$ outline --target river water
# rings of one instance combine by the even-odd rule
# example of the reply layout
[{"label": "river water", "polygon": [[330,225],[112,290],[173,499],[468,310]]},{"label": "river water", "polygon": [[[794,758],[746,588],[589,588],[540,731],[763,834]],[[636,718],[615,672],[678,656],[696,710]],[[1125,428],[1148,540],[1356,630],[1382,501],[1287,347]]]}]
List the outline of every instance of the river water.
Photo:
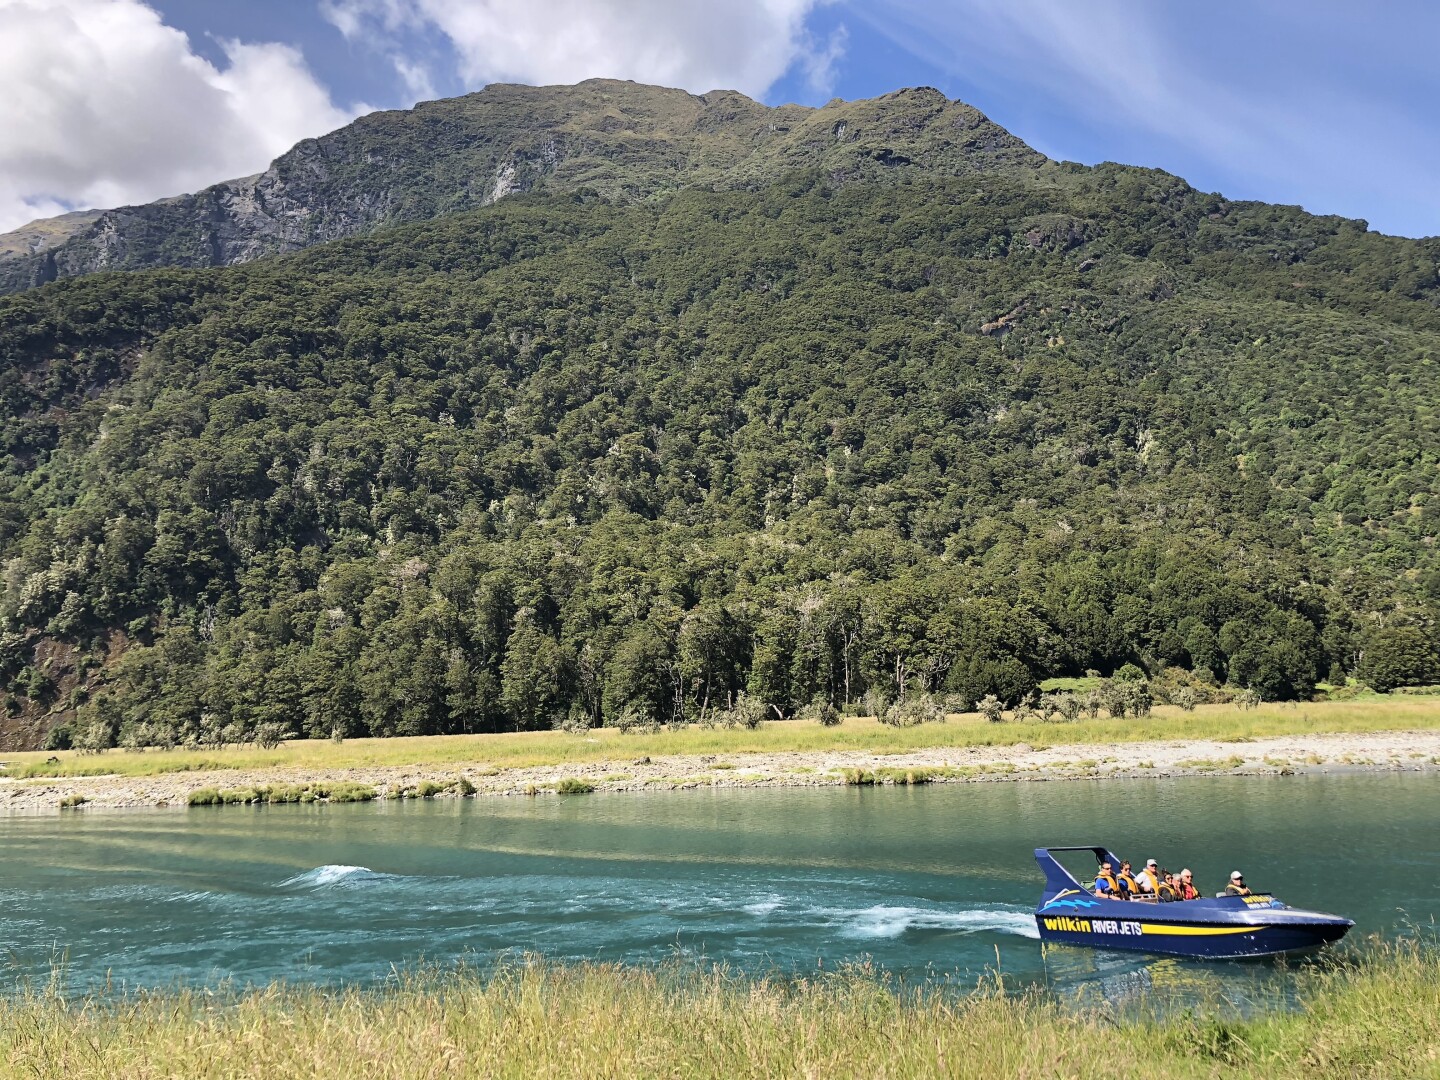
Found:
[{"label": "river water", "polygon": [[1030,850],[1039,845],[1103,843],[1139,864],[1152,855],[1173,869],[1190,865],[1204,891],[1219,889],[1233,867],[1293,905],[1349,915],[1358,925],[1352,936],[1406,934],[1440,916],[1440,776],[1386,775],[938,785],[920,788],[731,790],[318,806],[232,807],[0,816],[0,960],[6,985],[45,980],[58,961],[73,992],[110,980],[125,988],[288,981],[369,983],[421,962],[489,961],[502,952],[637,962],[700,957],[757,972],[811,971],[866,959],[906,979],[968,983],[997,964],[1010,986],[1041,982],[1060,990],[1122,996],[1137,987],[1200,977],[1232,999],[1284,979],[1271,964],[1192,965],[1131,954],[1040,947],[1031,914],[1042,884]]}]

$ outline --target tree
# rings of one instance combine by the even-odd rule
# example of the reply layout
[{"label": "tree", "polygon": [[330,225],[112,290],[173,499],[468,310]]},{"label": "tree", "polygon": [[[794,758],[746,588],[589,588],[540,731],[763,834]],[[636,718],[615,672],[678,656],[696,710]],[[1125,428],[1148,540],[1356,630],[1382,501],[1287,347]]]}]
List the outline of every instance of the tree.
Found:
[{"label": "tree", "polygon": [[1433,636],[1418,626],[1400,625],[1376,629],[1367,636],[1358,674],[1359,678],[1378,692],[1385,693],[1399,687],[1440,683],[1440,654]]},{"label": "tree", "polygon": [[1291,700],[1312,695],[1315,686],[1319,654],[1318,639],[1313,625],[1298,615],[1272,609],[1258,622],[1231,620],[1222,626],[1219,636],[1220,645],[1227,655],[1227,665],[1231,682],[1257,691],[1266,701]]},{"label": "tree", "polygon": [[553,637],[542,632],[535,626],[532,613],[523,608],[516,618],[515,628],[506,644],[501,670],[500,699],[517,730],[548,728],[564,711],[562,707],[567,700],[571,682],[573,665],[567,653]]},{"label": "tree", "polygon": [[1023,663],[1013,656],[1003,656],[993,659],[970,658],[957,661],[946,680],[946,689],[960,693],[972,700],[978,700],[992,694],[1005,705],[1014,705],[1038,689],[1038,684],[1033,674]]},{"label": "tree", "polygon": [[633,625],[619,644],[606,666],[603,704],[606,721],[618,717],[629,705],[652,717],[662,718],[668,715],[671,701],[671,656],[669,642],[649,620]]}]

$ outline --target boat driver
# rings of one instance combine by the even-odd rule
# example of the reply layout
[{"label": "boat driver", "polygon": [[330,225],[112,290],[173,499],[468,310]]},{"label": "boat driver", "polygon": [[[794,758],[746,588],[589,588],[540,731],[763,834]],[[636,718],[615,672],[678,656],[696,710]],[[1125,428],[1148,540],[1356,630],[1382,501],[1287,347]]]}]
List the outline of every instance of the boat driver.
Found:
[{"label": "boat driver", "polygon": [[1234,870],[1230,876],[1230,881],[1225,890],[1225,895],[1230,896],[1247,896],[1251,895],[1251,891],[1244,883],[1243,874],[1238,870]]}]

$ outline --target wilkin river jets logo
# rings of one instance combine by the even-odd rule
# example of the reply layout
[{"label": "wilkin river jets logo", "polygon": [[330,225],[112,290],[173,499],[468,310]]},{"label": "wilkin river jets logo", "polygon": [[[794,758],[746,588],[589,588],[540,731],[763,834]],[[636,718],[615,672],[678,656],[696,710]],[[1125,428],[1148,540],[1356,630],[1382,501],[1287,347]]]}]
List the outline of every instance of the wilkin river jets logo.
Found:
[{"label": "wilkin river jets logo", "polygon": [[[1058,894],[1041,907],[1041,911],[1048,911],[1058,909],[1069,909],[1073,910],[1086,909],[1100,906],[1100,902],[1089,898],[1077,890],[1067,890]],[[1074,899],[1065,899],[1068,897],[1074,897]]]}]

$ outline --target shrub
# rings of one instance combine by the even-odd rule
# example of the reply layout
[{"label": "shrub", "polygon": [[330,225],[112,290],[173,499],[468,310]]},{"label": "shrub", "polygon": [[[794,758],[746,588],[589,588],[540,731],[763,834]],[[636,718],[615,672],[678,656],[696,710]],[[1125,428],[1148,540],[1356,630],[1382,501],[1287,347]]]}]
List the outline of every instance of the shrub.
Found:
[{"label": "shrub", "polygon": [[1153,705],[1153,699],[1148,680],[1142,680],[1123,683],[1128,705],[1134,715],[1139,718],[1148,717],[1151,713]]},{"label": "shrub", "polygon": [[352,782],[339,782],[332,784],[314,787],[316,795],[333,803],[361,802],[374,800],[377,794],[376,789],[368,785]]},{"label": "shrub", "polygon": [[961,714],[969,712],[974,708],[974,699],[963,692],[947,693],[941,700],[944,708],[947,713]]},{"label": "shrub", "polygon": [[977,709],[986,720],[992,723],[996,723],[1004,721],[1003,706],[998,698],[992,694],[988,694],[977,703]]},{"label": "shrub", "polygon": [[934,775],[933,770],[921,767],[914,767],[904,768],[894,767],[877,770],[877,778],[897,785],[912,786],[933,783]]},{"label": "shrub", "polygon": [[245,805],[262,802],[264,797],[262,791],[253,787],[246,788],[228,789],[219,791],[219,798],[222,803],[229,804],[240,804]]},{"label": "shrub", "polygon": [[462,775],[456,780],[456,790],[460,796],[474,796],[477,790],[476,786],[466,777]]},{"label": "shrub", "polygon": [[915,726],[925,723],[943,720],[943,709],[931,694],[917,694],[909,696],[889,706],[880,718],[882,723],[899,728]]},{"label": "shrub", "polygon": [[194,806],[220,805],[223,801],[218,790],[212,787],[193,790],[188,796],[187,805]]},{"label": "shrub", "polygon": [[1101,702],[1112,718],[1121,719],[1127,715],[1130,707],[1130,698],[1124,683],[1117,683],[1113,680],[1106,680],[1099,692]]},{"label": "shrub", "polygon": [[1078,720],[1080,714],[1084,707],[1084,703],[1079,696],[1072,693],[1058,695],[1057,707],[1063,720],[1067,722],[1074,722]]},{"label": "shrub", "polygon": [[751,730],[757,729],[766,717],[767,709],[762,701],[742,692],[737,695],[734,707],[726,714],[725,725]]},{"label": "shrub", "polygon": [[69,724],[60,724],[53,728],[47,733],[42,749],[52,752],[72,749],[72,730]]},{"label": "shrub", "polygon": [[840,724],[842,720],[841,712],[828,699],[817,699],[800,710],[799,718],[814,721],[825,727],[836,726]]},{"label": "shrub", "polygon": [[877,686],[867,689],[860,699],[863,714],[879,718],[883,717],[893,698],[886,688]]},{"label": "shrub", "polygon": [[1194,689],[1188,686],[1182,686],[1172,694],[1172,702],[1185,712],[1193,712],[1198,704],[1199,695]]},{"label": "shrub", "polygon": [[96,713],[86,718],[82,712],[82,719],[77,721],[72,730],[72,745],[78,752],[100,753],[115,746],[115,730],[111,723],[101,715],[98,709]]},{"label": "shrub", "polygon": [[253,734],[254,741],[261,749],[270,750],[279,747],[284,740],[291,737],[291,732],[287,726],[279,722],[267,721],[256,725]]},{"label": "shrub", "polygon": [[633,701],[625,705],[615,720],[613,726],[624,734],[632,733],[653,734],[660,730],[660,722],[648,705],[642,702]]},{"label": "shrub", "polygon": [[850,767],[842,770],[845,784],[851,786],[870,786],[876,784],[876,775],[871,771],[856,767]]},{"label": "shrub", "polygon": [[59,802],[59,808],[69,808],[81,806],[89,801],[87,796],[77,793],[73,793],[62,798]]},{"label": "shrub", "polygon": [[415,796],[421,798],[431,798],[445,791],[447,786],[429,780],[423,780],[417,786],[415,790]]},{"label": "shrub", "polygon": [[576,706],[563,716],[557,716],[553,724],[554,730],[576,735],[587,734],[591,727],[589,714]]},{"label": "shrub", "polygon": [[568,777],[560,780],[556,787],[557,793],[562,795],[591,794],[595,789],[594,784],[583,779],[572,777]]}]

